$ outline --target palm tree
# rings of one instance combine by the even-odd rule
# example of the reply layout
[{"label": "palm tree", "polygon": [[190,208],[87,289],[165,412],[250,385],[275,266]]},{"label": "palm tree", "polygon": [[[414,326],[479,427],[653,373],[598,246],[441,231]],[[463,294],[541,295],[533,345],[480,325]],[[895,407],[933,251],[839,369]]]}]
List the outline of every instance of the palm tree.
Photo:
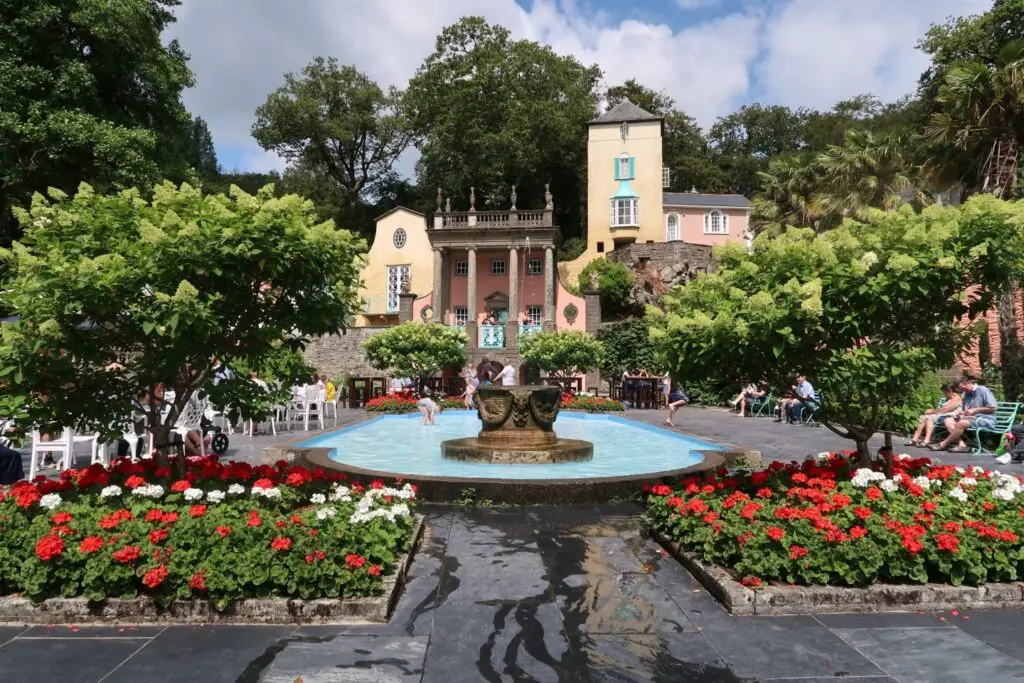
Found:
[{"label": "palm tree", "polygon": [[811,213],[820,220],[838,222],[847,217],[863,220],[868,209],[879,208],[890,210],[909,201],[919,204],[927,203],[926,195],[920,190],[919,170],[910,158],[911,142],[906,136],[887,133],[877,134],[867,130],[847,131],[843,146],[831,145],[815,160],[822,173],[820,186],[811,203]]},{"label": "palm tree", "polygon": [[964,152],[978,174],[978,189],[1004,199],[1010,196],[1018,179],[1020,143],[1024,138],[1024,40],[1016,40],[1007,44],[1001,49],[993,66],[978,62],[963,62],[952,66],[948,69],[936,99],[940,109],[933,117],[925,133],[942,148]]},{"label": "palm tree", "polygon": [[[1000,198],[1010,198],[1019,177],[1019,153],[1024,134],[1024,39],[1008,42],[1000,51],[993,65],[975,61],[952,65],[946,73],[936,99],[940,109],[933,117],[926,133],[948,154],[933,166],[948,166],[966,160],[968,169],[977,173],[977,188],[984,193],[990,193]],[[1008,278],[999,296],[999,325],[1004,389],[1008,397],[1016,399],[1024,388],[1024,351],[1018,334],[1015,308],[1016,284]],[[956,150],[962,153],[957,159]]]},{"label": "palm tree", "polygon": [[819,170],[814,163],[814,159],[807,155],[793,155],[774,159],[769,164],[767,170],[758,172],[761,190],[752,202],[751,223],[754,234],[768,233],[772,235],[779,235],[788,227],[812,227],[814,223],[811,208],[811,201],[816,189]]}]

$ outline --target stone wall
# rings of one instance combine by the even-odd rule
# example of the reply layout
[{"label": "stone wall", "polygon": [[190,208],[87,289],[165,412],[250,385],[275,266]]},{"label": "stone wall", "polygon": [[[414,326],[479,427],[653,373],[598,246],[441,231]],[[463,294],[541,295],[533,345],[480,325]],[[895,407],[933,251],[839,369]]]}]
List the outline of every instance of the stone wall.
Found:
[{"label": "stone wall", "polygon": [[618,248],[607,254],[609,260],[621,263],[632,268],[645,262],[657,272],[683,270],[694,272],[705,272],[711,267],[711,246],[693,244],[682,242],[669,242],[667,243],[634,243]]},{"label": "stone wall", "polygon": [[372,368],[367,361],[363,344],[367,339],[390,328],[387,327],[360,327],[349,329],[345,334],[320,337],[312,342],[305,351],[306,360],[321,373],[326,373],[328,377],[337,378],[344,374],[351,377],[362,376],[380,377],[386,374]]}]

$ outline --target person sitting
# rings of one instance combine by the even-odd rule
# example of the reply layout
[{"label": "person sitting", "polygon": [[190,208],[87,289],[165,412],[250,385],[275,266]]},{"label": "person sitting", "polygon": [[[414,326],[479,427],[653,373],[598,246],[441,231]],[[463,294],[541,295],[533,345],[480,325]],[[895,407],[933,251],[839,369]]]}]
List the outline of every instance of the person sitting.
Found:
[{"label": "person sitting", "polygon": [[961,438],[968,428],[979,429],[995,429],[995,414],[997,403],[990,389],[978,383],[978,378],[973,375],[966,375],[958,382],[958,388],[963,394],[962,408],[944,418],[944,424],[949,433],[945,439],[938,444],[929,444],[929,450],[948,450],[954,453],[966,453],[970,450]]},{"label": "person sitting", "polygon": [[955,413],[962,406],[962,398],[956,391],[956,387],[951,383],[942,384],[942,392],[945,398],[939,407],[926,410],[920,417],[918,425],[910,440],[904,442],[905,446],[925,447],[932,442],[935,428],[944,424],[945,418]]},{"label": "person sitting", "polygon": [[788,424],[799,424],[802,410],[804,403],[814,401],[816,395],[813,387],[804,374],[798,374],[796,378],[796,383],[791,389],[796,397],[781,399],[777,410],[776,422],[781,422],[784,413]]},{"label": "person sitting", "polygon": [[744,417],[749,404],[755,399],[764,397],[767,393],[765,390],[759,389],[757,385],[753,383],[745,385],[736,399],[729,401],[730,405],[739,408],[738,417]]}]

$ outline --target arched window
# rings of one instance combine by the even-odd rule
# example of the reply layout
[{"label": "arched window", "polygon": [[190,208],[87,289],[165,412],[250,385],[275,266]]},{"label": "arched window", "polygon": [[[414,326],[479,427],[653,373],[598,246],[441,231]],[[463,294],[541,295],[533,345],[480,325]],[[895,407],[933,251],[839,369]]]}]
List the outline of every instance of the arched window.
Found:
[{"label": "arched window", "polygon": [[705,234],[728,234],[728,230],[727,215],[717,210],[713,210],[705,214],[705,223],[704,230]]},{"label": "arched window", "polygon": [[680,240],[679,217],[676,213],[670,213],[666,218],[666,241],[668,242]]}]

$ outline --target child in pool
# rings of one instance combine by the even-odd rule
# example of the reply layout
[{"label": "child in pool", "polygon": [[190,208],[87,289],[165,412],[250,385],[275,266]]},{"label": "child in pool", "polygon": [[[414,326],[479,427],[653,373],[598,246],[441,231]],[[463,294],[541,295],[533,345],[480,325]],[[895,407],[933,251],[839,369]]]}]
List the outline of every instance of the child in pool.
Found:
[{"label": "child in pool", "polygon": [[416,404],[423,416],[422,421],[422,425],[436,425],[435,417],[441,410],[440,406],[431,398],[428,392],[423,397],[418,400]]}]

